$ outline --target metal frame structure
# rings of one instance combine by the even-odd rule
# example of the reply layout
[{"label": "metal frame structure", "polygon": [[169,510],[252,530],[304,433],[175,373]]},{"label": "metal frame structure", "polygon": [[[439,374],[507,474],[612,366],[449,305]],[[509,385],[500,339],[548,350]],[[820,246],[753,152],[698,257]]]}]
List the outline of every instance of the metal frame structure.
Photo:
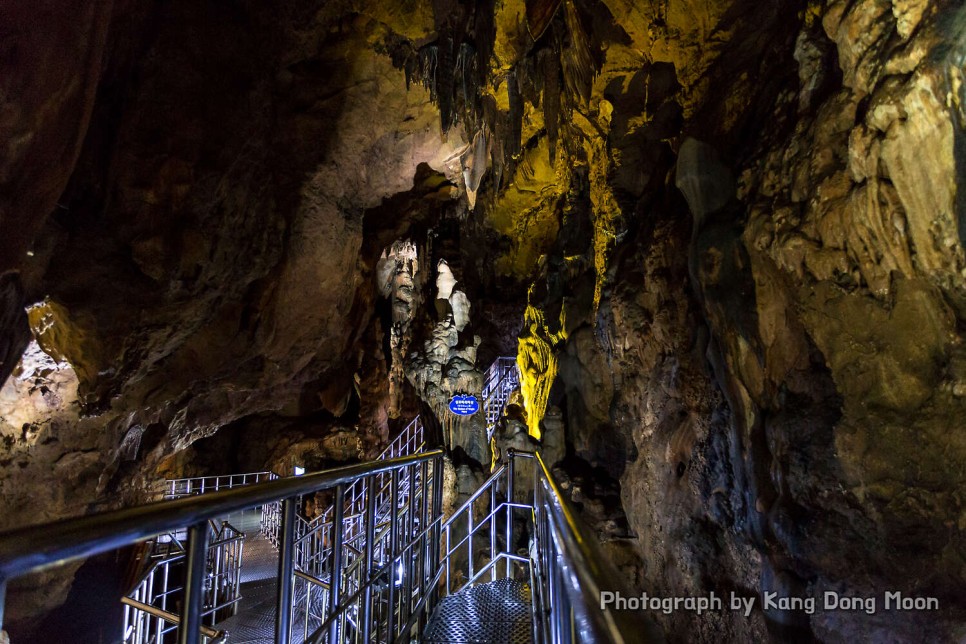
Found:
[{"label": "metal frame structure", "polygon": [[[186,553],[183,543],[187,535],[183,533],[168,533],[144,543],[143,554],[147,559],[145,568],[131,591],[121,600],[124,605],[123,632],[123,644],[161,644],[172,641],[180,620],[169,610],[175,607],[184,590],[184,568]],[[241,570],[245,535],[225,521],[219,526],[212,521],[208,521],[211,532],[206,564],[205,591],[201,621],[207,626],[212,626],[235,613],[241,597],[240,592]],[[211,640],[219,640],[224,634],[212,629],[204,636]]]},{"label": "metal frame structure", "polygon": [[520,386],[520,372],[514,357],[499,357],[491,364],[485,376],[482,394],[488,439],[492,439],[494,431],[511,393]]},{"label": "metal frame structure", "polygon": [[[211,548],[219,542],[208,524],[214,518],[261,506],[261,528],[280,550],[274,642],[289,644],[298,619],[304,642],[404,643],[419,635],[441,597],[496,579],[528,579],[533,592],[533,639],[535,643],[606,642],[617,644],[662,640],[655,627],[632,612],[616,612],[599,608],[600,590],[625,590],[619,576],[600,552],[593,536],[578,520],[539,454],[510,450],[486,482],[444,522],[442,514],[444,451],[436,450],[396,457],[400,452],[424,447],[422,424],[417,417],[384,451],[380,460],[296,477],[278,478],[270,473],[206,478],[227,479],[206,484],[203,497],[192,483],[183,487],[190,496],[102,514],[0,533],[0,628],[7,580],[172,532],[183,531],[187,537],[175,539],[185,571],[180,615],[150,604],[146,595],[126,598],[126,604],[170,626],[176,623],[178,644],[198,644],[203,638],[215,642],[224,635],[202,624],[209,601],[205,580]],[[300,498],[331,489],[335,501],[314,525],[300,519],[296,511]],[[517,366],[499,367],[500,358],[490,372],[501,374],[484,391],[505,405]],[[531,472],[521,472],[519,458],[531,465]],[[249,476],[265,477],[249,484]]]},{"label": "metal frame structure", "polygon": [[[427,462],[402,470],[395,476],[384,474],[357,481],[331,507],[334,513],[333,519],[314,526],[312,531],[294,538],[295,598],[292,611],[303,629],[303,641],[393,642],[399,634],[395,629],[408,622],[419,602],[428,600],[430,565],[436,558],[439,525],[441,521],[442,485],[442,463]],[[339,639],[327,638],[322,632],[327,624],[338,623]],[[333,606],[332,597],[337,590],[346,598],[340,606]],[[341,563],[341,578],[335,573]],[[333,525],[342,528],[333,533]]]},{"label": "metal frame structure", "polygon": [[165,486],[164,499],[174,499],[237,487],[279,478],[274,472],[265,471],[261,472],[215,476],[207,476],[165,480]]},{"label": "metal frame structure", "polygon": [[[427,519],[417,527],[416,537],[406,540],[410,533],[398,525],[400,517],[396,512],[390,539],[388,563],[382,567],[368,566],[366,587],[372,588],[387,568],[418,552],[437,552],[442,498],[442,449],[400,458],[344,467],[322,472],[264,482],[198,496],[166,501],[4,532],[0,536],[0,607],[5,599],[6,584],[10,579],[76,559],[92,556],[188,526],[186,557],[186,581],[179,619],[178,644],[198,644],[203,636],[202,621],[207,553],[210,539],[208,520],[282,500],[283,504],[276,627],[276,642],[288,642],[292,628],[291,611],[294,576],[294,529],[295,505],[297,497],[333,488],[337,497],[335,526],[341,526],[342,519],[339,501],[344,499],[345,488],[356,480],[383,475],[390,477],[390,490],[398,490],[399,474],[407,468],[427,468],[431,462],[435,484],[430,493],[424,488],[422,496]],[[322,633],[313,634],[313,641],[339,641],[342,616],[347,614],[358,593],[343,599],[341,592],[342,562],[337,553],[331,563],[333,582],[329,597],[330,611]],[[334,529],[335,553],[342,552],[342,529]],[[429,588],[421,578],[410,582],[414,587]],[[362,627],[365,641],[373,627],[364,623]],[[390,626],[397,611],[388,611]],[[371,518],[366,530],[376,528]]]}]

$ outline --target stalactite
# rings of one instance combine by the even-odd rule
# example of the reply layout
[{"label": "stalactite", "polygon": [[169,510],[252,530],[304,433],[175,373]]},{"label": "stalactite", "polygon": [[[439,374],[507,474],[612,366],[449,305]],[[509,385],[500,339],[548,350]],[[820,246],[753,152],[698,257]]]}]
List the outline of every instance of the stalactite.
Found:
[{"label": "stalactite", "polygon": [[453,33],[440,34],[438,42],[438,63],[435,81],[437,89],[436,100],[439,105],[442,131],[447,132],[454,122],[454,101],[455,73],[457,62]]},{"label": "stalactite", "polygon": [[592,85],[596,70],[587,35],[584,30],[579,16],[572,0],[566,0],[565,5],[565,21],[569,41],[561,50],[561,59],[564,78],[572,95],[579,97],[584,104],[589,102]]},{"label": "stalactite", "polygon": [[435,44],[424,46],[420,51],[418,71],[419,79],[430,92],[430,97],[432,101],[437,101],[438,48]]},{"label": "stalactite", "polygon": [[521,148],[522,128],[522,124],[524,108],[522,97],[520,92],[516,69],[508,74],[506,79],[509,104],[509,108],[508,121],[509,129],[507,142],[506,153],[509,157],[514,157],[519,154]]},{"label": "stalactite", "polygon": [[560,59],[558,54],[550,49],[544,49],[538,54],[540,65],[541,75],[543,79],[543,110],[545,126],[549,140],[550,160],[551,166],[556,161],[556,149],[559,136],[559,123],[561,106],[560,69]]},{"label": "stalactite", "polygon": [[475,47],[470,42],[464,42],[460,45],[455,72],[459,79],[461,111],[468,128],[476,129],[477,113],[476,97],[478,93],[477,76],[477,59]]},{"label": "stalactite", "polygon": [[526,15],[528,31],[534,40],[539,40],[550,24],[561,4],[561,0],[532,0],[526,3]]}]

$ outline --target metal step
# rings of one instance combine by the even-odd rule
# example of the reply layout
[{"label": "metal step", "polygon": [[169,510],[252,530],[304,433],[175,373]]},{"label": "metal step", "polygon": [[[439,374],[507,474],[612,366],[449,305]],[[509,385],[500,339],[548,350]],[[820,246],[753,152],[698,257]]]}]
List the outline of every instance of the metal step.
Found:
[{"label": "metal step", "polygon": [[497,581],[476,585],[441,600],[425,628],[422,643],[427,644],[532,644],[532,600],[530,584],[526,582],[503,579]]}]

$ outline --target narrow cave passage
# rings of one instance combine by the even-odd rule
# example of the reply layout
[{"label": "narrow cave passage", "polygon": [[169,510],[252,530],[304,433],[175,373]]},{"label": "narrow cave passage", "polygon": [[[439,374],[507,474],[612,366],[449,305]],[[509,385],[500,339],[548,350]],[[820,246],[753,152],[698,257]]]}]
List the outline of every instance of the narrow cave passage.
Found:
[{"label": "narrow cave passage", "polygon": [[951,642],[966,638],[966,205],[959,188],[966,180],[966,7],[942,0],[696,0],[248,1],[230,3],[10,0],[0,18],[0,644],[61,641],[106,643],[369,641]]}]

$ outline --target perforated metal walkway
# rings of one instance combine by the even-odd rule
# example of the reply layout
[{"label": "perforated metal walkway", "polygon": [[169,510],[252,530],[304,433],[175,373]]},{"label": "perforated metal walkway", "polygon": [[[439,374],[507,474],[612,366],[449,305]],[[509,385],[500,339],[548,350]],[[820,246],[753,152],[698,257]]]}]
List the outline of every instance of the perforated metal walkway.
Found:
[{"label": "perforated metal walkway", "polygon": [[532,612],[531,589],[528,583],[506,579],[478,585],[442,599],[426,627],[423,637],[424,644],[532,644]]},{"label": "perforated metal walkway", "polygon": [[[232,523],[246,534],[245,545],[243,556],[241,593],[242,597],[237,614],[217,624],[216,629],[228,631],[231,644],[266,644],[274,641],[275,616],[277,596],[278,553],[267,539],[259,531],[259,512],[252,511],[230,517]],[[292,644],[301,644],[303,636],[303,629],[293,629]],[[310,625],[317,626],[317,620],[310,620]]]}]

